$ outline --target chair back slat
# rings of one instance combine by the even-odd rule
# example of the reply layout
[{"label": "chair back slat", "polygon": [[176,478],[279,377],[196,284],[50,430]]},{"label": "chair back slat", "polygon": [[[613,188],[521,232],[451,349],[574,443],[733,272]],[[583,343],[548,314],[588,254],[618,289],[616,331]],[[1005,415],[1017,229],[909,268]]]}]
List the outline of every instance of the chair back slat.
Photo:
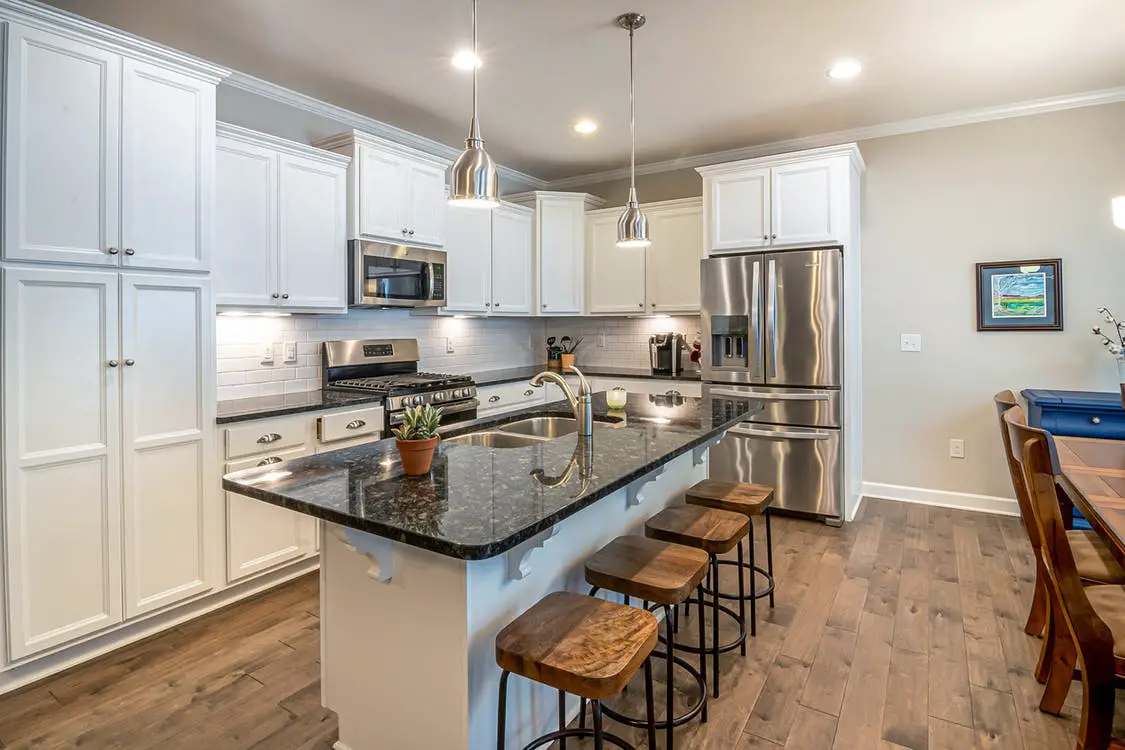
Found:
[{"label": "chair back slat", "polygon": [[1005,413],[1016,408],[1020,424],[1026,424],[1022,410],[1018,405],[1015,395],[1009,390],[998,392],[994,397],[994,404],[996,408],[1004,450],[1012,484],[1024,526],[1033,550],[1038,551],[1041,546],[1040,531],[1034,520],[1034,512],[1028,490],[1022,476],[1019,460],[1014,451],[1011,437],[1005,419]]}]

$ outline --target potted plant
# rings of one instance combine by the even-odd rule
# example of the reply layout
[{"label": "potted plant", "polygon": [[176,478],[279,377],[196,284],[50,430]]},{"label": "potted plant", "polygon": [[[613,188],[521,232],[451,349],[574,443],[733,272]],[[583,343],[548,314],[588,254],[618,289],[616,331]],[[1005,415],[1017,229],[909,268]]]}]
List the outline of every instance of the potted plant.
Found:
[{"label": "potted plant", "polygon": [[583,339],[580,337],[573,341],[569,336],[563,336],[560,342],[561,346],[561,369],[565,372],[575,365],[575,357],[576,351]]},{"label": "potted plant", "polygon": [[405,408],[402,425],[393,429],[396,439],[396,446],[400,455],[404,474],[411,476],[421,476],[429,473],[432,463],[434,450],[440,438],[437,433],[440,422],[441,410],[427,404]]}]

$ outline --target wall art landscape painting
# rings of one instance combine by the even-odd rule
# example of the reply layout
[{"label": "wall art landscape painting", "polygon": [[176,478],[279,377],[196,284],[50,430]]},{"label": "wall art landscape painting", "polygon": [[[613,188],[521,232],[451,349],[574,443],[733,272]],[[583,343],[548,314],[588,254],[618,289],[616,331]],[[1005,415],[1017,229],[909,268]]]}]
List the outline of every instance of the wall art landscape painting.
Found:
[{"label": "wall art landscape painting", "polygon": [[1014,261],[977,264],[977,331],[1018,330],[1062,330],[1062,306],[1061,259]]}]

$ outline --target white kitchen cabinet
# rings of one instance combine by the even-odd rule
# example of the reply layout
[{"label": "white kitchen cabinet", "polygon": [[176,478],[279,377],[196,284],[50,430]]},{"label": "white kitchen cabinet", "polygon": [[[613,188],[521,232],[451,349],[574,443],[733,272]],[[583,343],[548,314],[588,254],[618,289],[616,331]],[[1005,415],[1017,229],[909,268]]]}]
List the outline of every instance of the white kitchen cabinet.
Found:
[{"label": "white kitchen cabinet", "polygon": [[533,211],[522,207],[505,204],[492,211],[492,314],[532,314],[533,268]]},{"label": "white kitchen cabinet", "polygon": [[643,205],[648,220],[651,243],[648,248],[620,248],[616,246],[617,224],[621,208],[588,213],[588,309],[591,314],[612,315],[634,315],[676,313],[697,313],[700,309],[699,286],[699,264],[703,257],[702,230],[702,207],[699,199],[685,199]]},{"label": "white kitchen cabinet", "polygon": [[208,280],[196,277],[9,266],[3,270],[4,312],[5,561],[8,573],[8,649],[13,658],[24,657],[119,623],[124,619],[196,595],[209,587],[205,573],[206,546],[203,531],[205,510],[214,487],[214,468],[209,459],[214,385],[214,350]]},{"label": "white kitchen cabinet", "polygon": [[545,403],[548,391],[546,387],[537,388],[532,386],[526,381],[513,382],[495,385],[479,386],[477,390],[477,397],[480,403],[477,416],[482,417],[494,416],[519,409]]},{"label": "white kitchen cabinet", "polygon": [[492,291],[492,211],[468,209],[447,204],[447,239],[445,247],[447,254],[447,303],[444,309],[449,312],[474,313],[486,313],[491,309]]},{"label": "white kitchen cabinet", "polygon": [[861,162],[854,144],[699,168],[698,172],[703,176],[706,247],[708,253],[749,251],[765,247],[810,246],[848,242],[852,162]]},{"label": "white kitchen cabinet", "polygon": [[446,163],[431,156],[358,131],[351,131],[317,142],[315,146],[351,157],[348,181],[348,233],[350,238],[441,247],[445,245]]},{"label": "white kitchen cabinet", "polygon": [[644,378],[626,378],[615,376],[597,376],[589,379],[592,387],[595,391],[607,391],[617,387],[622,387],[631,393],[650,395],[678,395],[699,398],[702,393],[702,385],[700,381],[667,380]]},{"label": "white kitchen cabinet", "polygon": [[209,269],[213,187],[215,78],[200,77],[127,57],[98,44],[9,23],[6,50],[4,132],[5,158],[4,259],[169,270],[205,271]]},{"label": "white kitchen cabinet", "polygon": [[535,238],[539,307],[542,315],[578,315],[582,313],[584,300],[585,250],[585,194],[538,193],[535,208]]},{"label": "white kitchen cabinet", "polygon": [[347,307],[346,178],[347,158],[223,123],[219,129],[216,187],[217,218],[213,277],[217,304],[226,307],[292,308],[305,312],[339,312]]}]

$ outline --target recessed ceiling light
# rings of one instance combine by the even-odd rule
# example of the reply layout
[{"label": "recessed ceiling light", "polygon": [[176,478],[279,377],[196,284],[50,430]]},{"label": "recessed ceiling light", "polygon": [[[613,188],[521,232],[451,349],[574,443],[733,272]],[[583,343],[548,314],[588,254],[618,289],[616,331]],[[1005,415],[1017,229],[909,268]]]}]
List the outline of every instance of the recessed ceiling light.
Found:
[{"label": "recessed ceiling light", "polygon": [[862,72],[863,68],[862,64],[857,60],[851,58],[847,58],[836,61],[827,72],[828,77],[837,80],[848,80],[854,78]]},{"label": "recessed ceiling light", "polygon": [[470,49],[461,50],[454,54],[451,61],[454,67],[461,70],[470,71],[475,67],[479,69],[482,65],[482,60]]},{"label": "recessed ceiling light", "polygon": [[573,128],[577,133],[585,135],[593,133],[599,128],[595,121],[588,119],[582,119],[575,123]]}]

